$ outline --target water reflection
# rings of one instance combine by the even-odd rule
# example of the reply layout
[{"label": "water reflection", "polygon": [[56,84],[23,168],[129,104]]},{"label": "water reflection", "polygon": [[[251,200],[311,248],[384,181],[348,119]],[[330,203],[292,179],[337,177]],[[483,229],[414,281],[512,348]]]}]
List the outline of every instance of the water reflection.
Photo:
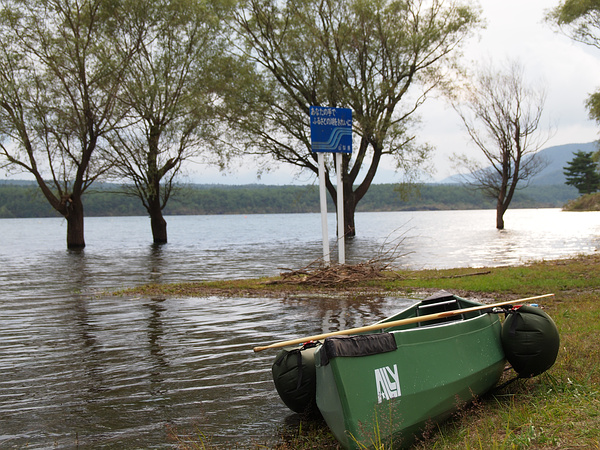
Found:
[{"label": "water reflection", "polygon": [[147,272],[149,275],[148,282],[153,283],[155,282],[158,283],[161,281],[164,265],[164,259],[163,252],[166,252],[165,244],[152,244],[149,250],[149,254],[147,259],[148,263],[148,268]]},{"label": "water reflection", "polygon": [[[310,310],[312,315],[317,319],[310,334],[318,334],[337,331],[344,329],[369,325],[386,316],[391,312],[390,299],[379,296],[368,296],[359,294],[352,297],[330,296],[292,298],[282,300],[283,306],[288,310]],[[307,333],[302,323],[303,330],[295,329],[293,323],[289,325],[289,339],[295,338],[303,332]],[[393,307],[402,308],[410,304],[396,299]]]},{"label": "water reflection", "polygon": [[277,438],[277,429],[290,413],[278,399],[272,385],[269,370],[274,352],[252,353],[251,348],[257,344],[371,323],[400,307],[394,299],[371,299],[364,303],[354,299],[325,300],[321,298],[257,299],[158,299],[75,296],[30,300],[26,308],[29,312],[26,331],[23,318],[6,313],[18,307],[15,303],[3,302],[0,309],[0,359],[3,378],[0,382],[2,401],[0,405],[0,445],[40,447],[122,448],[136,446],[168,446],[167,426],[190,429],[196,427],[220,443],[266,442]]},{"label": "water reflection", "polygon": [[80,358],[77,365],[83,370],[83,379],[87,380],[87,387],[88,399],[102,389],[101,369],[98,365],[101,347],[96,337],[98,333],[97,327],[90,321],[87,305],[88,300],[84,297],[71,297],[70,305],[73,317],[69,322],[74,324],[74,335],[71,342],[76,342],[80,344],[80,352],[74,352],[71,356],[75,359],[79,355]]},{"label": "water reflection", "polygon": [[162,304],[166,300],[163,298],[151,298],[144,306],[148,308],[150,312],[148,319],[148,326],[147,330],[149,350],[150,357],[153,362],[150,373],[151,378],[156,377],[152,382],[158,382],[162,381],[160,374],[167,364],[162,348],[162,343],[164,339],[164,332],[162,318],[166,311]]}]

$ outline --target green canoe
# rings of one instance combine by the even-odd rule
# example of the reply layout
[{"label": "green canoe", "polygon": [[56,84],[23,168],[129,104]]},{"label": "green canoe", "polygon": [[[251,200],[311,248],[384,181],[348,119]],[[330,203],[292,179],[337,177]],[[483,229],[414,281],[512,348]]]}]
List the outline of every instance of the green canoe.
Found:
[{"label": "green canoe", "polygon": [[[327,338],[315,351],[316,373],[316,401],[318,408],[335,436],[345,448],[367,448],[382,444],[387,448],[409,446],[415,435],[428,425],[444,419],[463,404],[488,391],[498,382],[506,362],[501,341],[501,324],[497,315],[481,311],[477,311],[430,322],[417,323],[388,329],[377,333]],[[384,320],[384,322],[445,311],[481,306],[476,303],[442,292]]]}]

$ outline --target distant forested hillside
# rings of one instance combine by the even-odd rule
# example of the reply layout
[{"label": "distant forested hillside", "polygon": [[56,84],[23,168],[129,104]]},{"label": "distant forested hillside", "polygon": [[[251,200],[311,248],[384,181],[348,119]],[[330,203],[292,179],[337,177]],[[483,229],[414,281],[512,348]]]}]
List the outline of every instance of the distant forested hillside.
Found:
[{"label": "distant forested hillside", "polygon": [[[319,212],[319,199],[318,186],[275,186],[253,185],[236,186],[214,185],[186,185],[178,188],[171,198],[165,210],[165,215],[247,214]],[[372,186],[358,206],[358,211],[440,210],[449,209],[483,209],[495,207],[495,202],[482,196],[480,192],[456,184],[424,184],[408,188],[390,184],[381,184]],[[33,217],[53,217],[58,216],[48,204],[35,184],[29,183],[5,182],[0,185],[0,218]],[[103,185],[83,196],[86,216],[120,216],[147,215],[138,198],[124,195],[114,185]],[[561,207],[570,200],[578,198],[577,189],[563,184],[557,185],[531,186],[517,193],[510,208]],[[329,210],[334,211],[333,204],[329,199]]]}]

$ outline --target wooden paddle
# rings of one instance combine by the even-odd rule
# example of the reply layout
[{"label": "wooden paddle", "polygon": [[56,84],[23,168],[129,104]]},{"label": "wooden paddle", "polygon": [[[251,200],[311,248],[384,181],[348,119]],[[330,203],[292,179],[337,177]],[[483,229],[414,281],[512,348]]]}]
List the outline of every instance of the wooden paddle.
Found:
[{"label": "wooden paddle", "polygon": [[444,318],[476,311],[525,302],[553,296],[554,294],[547,294],[514,300],[491,304],[478,306],[432,314],[407,318],[388,322],[382,322],[367,326],[349,329],[312,336],[274,343],[266,346],[258,346],[253,348],[254,352],[258,352],[263,350],[282,347],[304,343],[310,341],[322,340],[328,337],[343,335],[349,335],[378,330],[403,325]]}]

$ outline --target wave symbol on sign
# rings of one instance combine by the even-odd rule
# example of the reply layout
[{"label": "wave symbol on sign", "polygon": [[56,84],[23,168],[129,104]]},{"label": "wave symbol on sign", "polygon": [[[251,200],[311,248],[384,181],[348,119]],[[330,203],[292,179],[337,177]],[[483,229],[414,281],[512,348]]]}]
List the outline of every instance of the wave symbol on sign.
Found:
[{"label": "wave symbol on sign", "polygon": [[328,141],[322,142],[315,142],[313,141],[312,145],[313,151],[320,151],[331,152],[337,149],[340,143],[341,139],[345,136],[352,135],[352,129],[345,127],[339,127],[333,129]]}]

